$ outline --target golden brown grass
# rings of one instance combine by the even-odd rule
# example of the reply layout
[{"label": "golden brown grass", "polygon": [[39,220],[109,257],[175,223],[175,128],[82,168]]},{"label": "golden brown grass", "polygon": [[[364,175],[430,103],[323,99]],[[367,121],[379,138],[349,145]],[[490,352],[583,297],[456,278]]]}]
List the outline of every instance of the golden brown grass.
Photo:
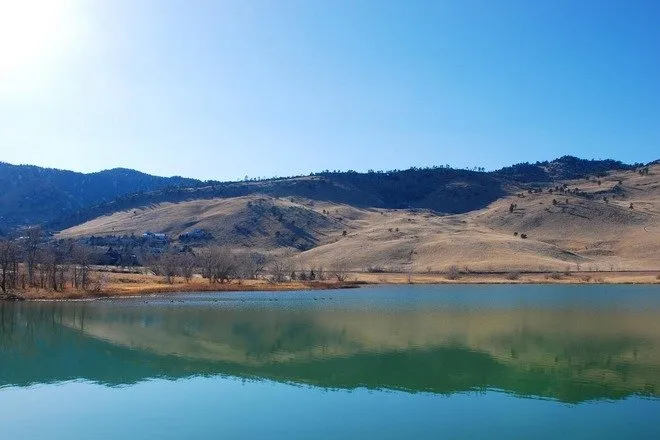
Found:
[{"label": "golden brown grass", "polygon": [[355,272],[348,274],[346,282],[339,283],[333,280],[321,281],[295,281],[280,283],[273,283],[262,279],[256,280],[245,280],[214,284],[198,277],[189,282],[176,278],[173,284],[168,284],[159,276],[129,273],[97,272],[93,275],[102,277],[101,288],[95,291],[83,291],[69,288],[58,292],[42,289],[32,289],[14,293],[23,299],[66,300],[135,296],[168,293],[203,292],[264,291],[270,292],[308,290],[324,290],[356,287],[366,284],[590,284],[660,284],[660,276],[655,272],[618,272],[572,273],[569,277],[559,272],[545,273],[523,273],[515,271],[503,273],[461,273],[454,277],[450,277],[445,273],[379,273]]},{"label": "golden brown grass", "polygon": [[212,284],[201,278],[195,278],[189,282],[176,278],[172,284],[166,283],[163,278],[152,275],[105,272],[101,273],[95,272],[92,276],[101,278],[100,289],[88,291],[68,288],[63,291],[55,291],[35,288],[14,293],[25,299],[73,299],[119,297],[125,297],[163,293],[208,292],[259,291],[286,291],[309,290],[323,290],[355,287],[356,283],[352,282],[339,283],[330,281],[295,281],[280,283],[272,283],[265,280],[243,280]]},{"label": "golden brown grass", "polygon": [[646,272],[608,272],[586,273],[572,273],[569,277],[559,273],[557,277],[549,276],[553,273],[532,272],[528,273],[515,272],[497,273],[463,273],[456,279],[448,279],[447,274],[441,273],[416,273],[411,275],[403,273],[353,273],[348,279],[373,284],[407,284],[411,282],[415,284],[586,284],[590,283],[597,284],[660,284],[660,279],[656,277],[655,272],[648,271]]},{"label": "golden brown grass", "polygon": [[[653,270],[660,268],[660,176],[660,165],[655,165],[647,177],[634,172],[613,173],[597,182],[581,180],[565,182],[569,189],[577,188],[594,198],[548,192],[549,184],[541,194],[529,194],[521,188],[511,188],[511,194],[480,210],[464,214],[443,216],[424,211],[366,209],[319,201],[261,198],[283,207],[300,207],[331,219],[332,227],[309,229],[319,245],[295,257],[298,269],[317,267],[332,268],[338,261],[353,270],[365,271],[368,267],[398,272],[447,272],[452,265],[464,272],[565,272],[568,265],[571,273],[579,272]],[[174,236],[187,228],[202,227],[213,231],[219,240],[233,246],[235,238],[223,235],[244,218],[247,204],[256,202],[257,196],[226,199],[198,200],[176,204],[166,203],[143,209],[101,217],[63,232],[61,237],[131,233],[139,234],[145,230],[164,231]],[[251,249],[267,253],[282,251],[274,240],[274,224],[265,229],[271,236],[249,237]],[[617,194],[601,193],[614,187],[621,180],[621,189]],[[518,205],[512,214],[508,211],[511,203]],[[597,275],[610,280],[610,275]],[[579,278],[570,282],[584,282]]]},{"label": "golden brown grass", "polygon": [[[324,244],[299,255],[299,265],[330,266],[339,259],[357,271],[377,266],[388,271],[448,272],[451,266],[479,271],[565,272],[567,265],[571,271],[610,271],[651,270],[660,267],[660,184],[660,166],[655,166],[650,176],[640,176],[633,172],[615,174],[603,180],[601,187],[594,182],[568,181],[569,188],[579,187],[583,194],[592,194],[593,198],[568,194],[550,194],[547,187],[542,194],[527,194],[521,198],[514,194],[496,201],[484,209],[460,215],[439,216],[429,212],[400,210],[363,210],[357,220],[347,223],[350,228],[346,237],[332,236]],[[612,186],[619,180],[623,181],[623,197],[608,195],[608,204],[598,192]],[[346,207],[329,205],[323,209],[350,210]],[[513,214],[508,211],[511,202],[518,205]],[[632,202],[636,209],[627,208]],[[553,199],[561,200],[554,206]],[[528,239],[520,238],[524,232]]]}]

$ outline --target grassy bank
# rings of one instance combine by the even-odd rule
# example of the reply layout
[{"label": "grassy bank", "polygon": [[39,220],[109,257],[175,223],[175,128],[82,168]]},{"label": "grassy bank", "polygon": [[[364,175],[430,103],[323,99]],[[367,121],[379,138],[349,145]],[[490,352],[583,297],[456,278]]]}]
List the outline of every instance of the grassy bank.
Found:
[{"label": "grassy bank", "polygon": [[129,273],[118,271],[94,272],[94,277],[99,280],[98,287],[90,291],[68,288],[61,291],[34,288],[15,292],[9,295],[0,296],[0,299],[26,299],[31,300],[42,299],[73,299],[125,297],[165,293],[207,292],[325,290],[357,287],[361,285],[398,284],[629,284],[660,284],[660,272],[655,271],[621,272],[552,272],[462,273],[449,274],[439,273],[377,273],[355,272],[348,274],[344,283],[332,280],[318,281],[289,281],[281,283],[274,283],[263,279],[253,280],[234,280],[230,282],[212,284],[198,276],[187,282],[180,278],[175,278],[171,284],[164,281],[162,277],[147,274]]},{"label": "grassy bank", "polygon": [[268,291],[324,290],[356,287],[359,284],[353,281],[340,283],[329,281],[291,281],[280,283],[273,283],[266,280],[236,280],[228,282],[211,284],[202,278],[194,278],[188,282],[178,278],[174,279],[174,283],[167,283],[159,276],[130,273],[100,272],[92,275],[100,280],[99,285],[96,289],[86,290],[67,288],[61,291],[54,291],[47,289],[32,288],[13,292],[3,299],[25,299],[29,300],[106,298],[115,297],[126,297],[164,293],[207,292]]},{"label": "grassy bank", "polygon": [[660,271],[643,271],[593,272],[589,271],[579,272],[513,272],[491,272],[447,274],[441,273],[355,273],[350,279],[371,284],[656,284],[660,284]]}]

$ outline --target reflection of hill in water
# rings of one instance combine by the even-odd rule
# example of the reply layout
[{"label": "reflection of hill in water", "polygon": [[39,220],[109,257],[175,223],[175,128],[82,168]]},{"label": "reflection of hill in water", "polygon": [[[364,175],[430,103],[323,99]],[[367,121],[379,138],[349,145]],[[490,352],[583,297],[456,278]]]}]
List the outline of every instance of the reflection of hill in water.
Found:
[{"label": "reflection of hill in water", "polygon": [[155,377],[175,378],[220,374],[260,378],[334,388],[366,387],[444,393],[494,388],[521,395],[548,397],[570,402],[608,398],[619,398],[634,394],[657,396],[660,385],[660,320],[657,312],[530,310],[489,310],[371,311],[367,310],[231,308],[188,305],[141,305],[137,303],[58,304],[0,304],[0,385],[24,385],[82,378],[110,385],[128,384]]}]

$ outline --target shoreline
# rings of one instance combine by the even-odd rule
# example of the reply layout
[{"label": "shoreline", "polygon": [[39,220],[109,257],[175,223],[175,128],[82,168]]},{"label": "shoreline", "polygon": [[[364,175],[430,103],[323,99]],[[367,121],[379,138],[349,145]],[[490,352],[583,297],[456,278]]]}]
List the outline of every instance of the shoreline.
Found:
[{"label": "shoreline", "polygon": [[447,274],[439,273],[363,273],[358,279],[368,282],[377,281],[378,284],[510,284],[573,284],[577,285],[616,284],[631,284],[660,285],[660,270],[636,270],[634,271],[610,271],[606,272],[600,271],[542,272],[538,271],[478,272],[458,273],[451,277]]},{"label": "shoreline", "polygon": [[580,272],[560,273],[556,272],[464,273],[450,278],[447,274],[429,273],[351,273],[345,281],[289,281],[281,283],[273,283],[263,279],[234,281],[223,283],[211,284],[198,278],[187,283],[182,280],[177,280],[172,284],[166,284],[158,276],[121,272],[103,272],[104,276],[109,276],[104,287],[96,291],[86,291],[70,289],[55,292],[43,289],[34,289],[0,294],[0,301],[65,301],[94,300],[118,298],[137,298],[158,295],[205,292],[211,293],[238,292],[318,291],[357,288],[364,286],[410,285],[553,285],[660,285],[660,271],[590,272]]},{"label": "shoreline", "polygon": [[274,292],[297,291],[319,291],[358,288],[365,283],[353,282],[334,283],[322,282],[294,283],[290,282],[277,284],[267,283],[253,283],[247,284],[231,282],[213,285],[200,283],[178,284],[171,284],[143,286],[132,286],[128,289],[116,288],[110,288],[99,291],[85,291],[69,289],[62,291],[37,290],[10,292],[0,295],[0,302],[5,301],[70,301],[93,300],[132,298],[148,297],[154,295],[182,294],[187,293],[219,293],[242,292]]}]

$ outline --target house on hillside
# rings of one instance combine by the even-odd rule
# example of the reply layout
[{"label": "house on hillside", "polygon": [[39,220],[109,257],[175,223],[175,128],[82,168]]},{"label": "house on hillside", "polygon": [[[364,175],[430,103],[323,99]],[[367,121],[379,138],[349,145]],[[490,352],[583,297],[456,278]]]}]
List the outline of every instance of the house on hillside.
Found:
[{"label": "house on hillside", "polygon": [[142,235],[144,239],[159,241],[167,241],[167,235],[163,233],[155,233],[147,231]]},{"label": "house on hillside", "polygon": [[195,229],[193,230],[179,235],[179,240],[183,242],[204,241],[209,240],[213,238],[209,232],[202,229]]}]

